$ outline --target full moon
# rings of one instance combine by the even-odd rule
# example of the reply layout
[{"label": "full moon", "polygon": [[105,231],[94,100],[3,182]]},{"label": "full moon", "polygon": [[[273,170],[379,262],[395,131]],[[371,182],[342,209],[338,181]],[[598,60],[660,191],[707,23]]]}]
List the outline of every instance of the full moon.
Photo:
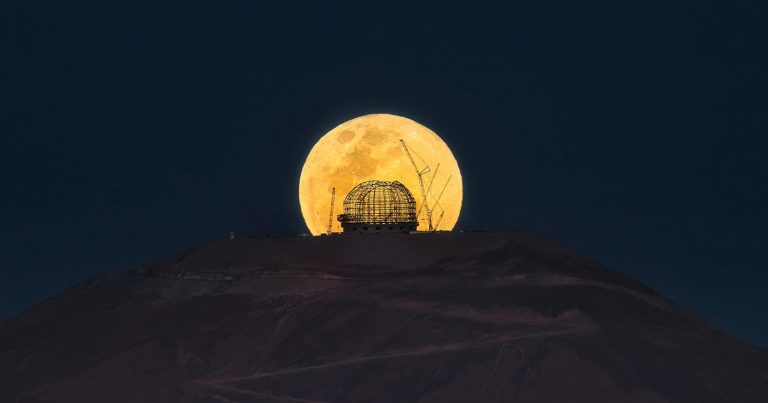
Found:
[{"label": "full moon", "polygon": [[[418,206],[422,206],[423,199],[416,170],[404,150],[400,141],[404,140],[422,177],[430,208],[433,208],[432,220],[439,230],[452,230],[458,220],[462,202],[462,179],[458,164],[452,152],[443,140],[430,129],[408,118],[387,114],[373,114],[362,116],[340,124],[321,137],[311,150],[302,169],[299,185],[299,200],[303,216],[308,228],[314,236],[327,232],[332,188],[336,193],[332,230],[339,233],[340,227],[335,215],[341,214],[344,198],[354,186],[368,180],[399,181],[409,189],[416,200]],[[418,231],[428,230],[426,209],[420,208]]]}]

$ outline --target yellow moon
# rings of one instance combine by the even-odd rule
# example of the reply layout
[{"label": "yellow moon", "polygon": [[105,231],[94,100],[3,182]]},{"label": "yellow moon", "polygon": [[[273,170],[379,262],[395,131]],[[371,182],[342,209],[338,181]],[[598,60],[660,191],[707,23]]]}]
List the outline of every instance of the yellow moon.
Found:
[{"label": "yellow moon", "polygon": [[[422,175],[425,188],[432,184],[427,196],[431,207],[438,200],[439,206],[434,207],[433,224],[440,223],[436,230],[452,230],[458,220],[462,203],[462,179],[458,164],[452,152],[443,140],[430,129],[408,118],[387,114],[373,114],[362,116],[340,124],[321,137],[311,150],[304,164],[299,181],[299,199],[302,213],[308,229],[314,236],[327,232],[330,209],[332,188],[337,189],[333,217],[333,232],[341,232],[336,216],[342,212],[343,200],[353,187],[367,180],[400,181],[409,189],[420,207],[423,200],[416,171],[404,151],[399,139],[404,140],[412,154],[418,169],[423,170],[429,165],[429,172]],[[421,209],[418,230],[425,232],[428,228],[425,209]],[[444,192],[437,200],[444,187]]]}]

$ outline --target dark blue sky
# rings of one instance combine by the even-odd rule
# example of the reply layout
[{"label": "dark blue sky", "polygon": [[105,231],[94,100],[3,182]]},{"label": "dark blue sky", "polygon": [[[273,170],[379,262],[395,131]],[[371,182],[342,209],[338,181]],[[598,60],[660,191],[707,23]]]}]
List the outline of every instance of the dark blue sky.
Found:
[{"label": "dark blue sky", "polygon": [[765,2],[652,1],[632,2],[530,2],[494,7],[467,4],[462,7],[382,4],[339,7],[293,4],[271,9],[252,1],[209,2],[181,1],[32,0],[0,3],[0,117],[2,190],[0,221],[3,260],[0,269],[0,318],[8,317],[92,275],[133,268],[227,234],[231,227],[240,233],[258,232],[234,197],[239,193],[249,200],[273,233],[305,232],[297,202],[297,182],[303,159],[316,139],[338,123],[364,113],[385,112],[408,116],[434,129],[451,145],[462,169],[466,195],[459,228],[533,232],[559,242],[650,285],[678,303],[743,339],[768,348],[768,228],[768,7]]}]

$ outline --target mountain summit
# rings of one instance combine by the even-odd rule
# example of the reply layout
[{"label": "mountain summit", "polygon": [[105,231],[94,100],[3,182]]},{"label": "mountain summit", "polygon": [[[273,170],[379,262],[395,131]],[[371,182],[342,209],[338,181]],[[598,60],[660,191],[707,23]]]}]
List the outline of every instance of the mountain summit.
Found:
[{"label": "mountain summit", "polygon": [[464,402],[741,402],[768,402],[768,353],[724,334],[647,287],[599,264],[527,234],[438,233],[409,235],[364,235],[227,240],[214,242],[132,272],[95,278],[69,289],[0,324],[0,401],[32,403],[55,402]]}]

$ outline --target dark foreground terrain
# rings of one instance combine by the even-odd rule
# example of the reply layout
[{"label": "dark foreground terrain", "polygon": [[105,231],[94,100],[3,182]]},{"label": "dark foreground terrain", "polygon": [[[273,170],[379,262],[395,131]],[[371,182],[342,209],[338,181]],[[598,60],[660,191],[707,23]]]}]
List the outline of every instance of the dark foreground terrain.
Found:
[{"label": "dark foreground terrain", "polygon": [[513,234],[446,233],[423,235],[341,236],[310,238],[250,239],[215,242],[134,272],[91,279],[0,324],[0,401],[5,402],[361,402],[691,402],[768,403],[768,353],[725,335],[648,288],[594,262],[530,236]]}]

